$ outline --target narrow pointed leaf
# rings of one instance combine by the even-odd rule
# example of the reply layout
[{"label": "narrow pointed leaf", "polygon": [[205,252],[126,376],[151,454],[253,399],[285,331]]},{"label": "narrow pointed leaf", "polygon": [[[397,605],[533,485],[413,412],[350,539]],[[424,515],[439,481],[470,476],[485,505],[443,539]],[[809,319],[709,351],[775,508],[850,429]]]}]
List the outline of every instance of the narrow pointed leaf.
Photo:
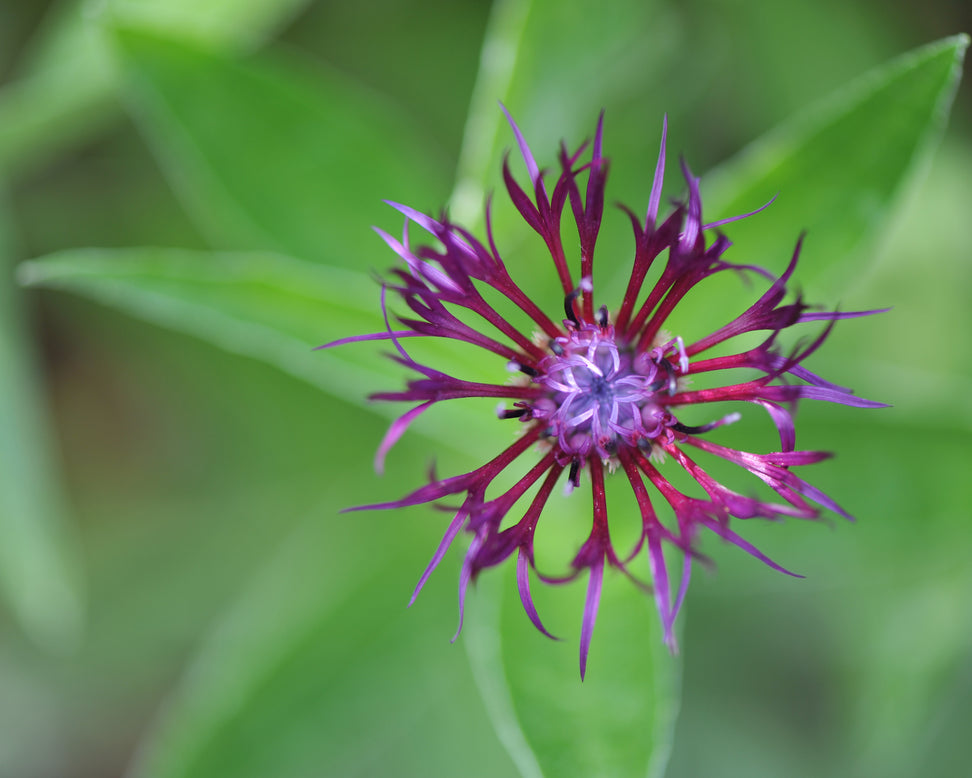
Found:
[{"label": "narrow pointed leaf", "polygon": [[402,199],[433,210],[444,201],[446,167],[434,148],[417,134],[405,115],[321,66],[312,70],[295,60],[263,55],[241,60],[149,32],[122,29],[115,32],[133,110],[170,180],[190,213],[217,247],[278,250],[298,257],[361,270],[388,265],[388,254],[376,249],[370,229],[372,224],[400,224],[400,218],[381,202],[382,198]]},{"label": "narrow pointed leaf", "polygon": [[726,228],[735,243],[746,246],[748,261],[779,269],[785,262],[798,234],[808,231],[800,264],[803,282],[823,276],[820,292],[846,288],[851,261],[859,268],[874,255],[873,244],[919,163],[924,162],[945,126],[959,79],[968,36],[959,35],[919,48],[880,67],[779,126],[703,180],[703,193],[710,218],[720,218],[749,211],[778,194],[778,198],[765,212]]},{"label": "narrow pointed leaf", "polygon": [[[215,253],[146,248],[142,249],[76,249],[21,263],[18,279],[25,285],[69,290],[154,323],[201,338],[231,352],[256,358],[352,403],[364,405],[386,415],[397,416],[407,409],[399,404],[368,404],[368,392],[404,384],[404,369],[362,343],[315,351],[318,346],[351,334],[382,331],[378,284],[367,276],[270,253]],[[470,432],[470,423],[484,435],[498,434],[496,415],[476,414],[471,419],[446,403],[439,413],[426,415],[419,428],[447,442],[461,444]],[[377,344],[378,350],[393,351],[390,345]],[[456,366],[455,355],[449,354],[448,363]]]}]

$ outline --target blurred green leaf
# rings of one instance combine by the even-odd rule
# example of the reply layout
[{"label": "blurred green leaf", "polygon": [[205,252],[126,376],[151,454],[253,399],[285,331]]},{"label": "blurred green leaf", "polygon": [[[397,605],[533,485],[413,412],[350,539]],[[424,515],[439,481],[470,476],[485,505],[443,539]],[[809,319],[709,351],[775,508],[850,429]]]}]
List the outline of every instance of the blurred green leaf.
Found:
[{"label": "blurred green leaf", "polygon": [[800,273],[801,279],[823,279],[813,285],[829,293],[846,287],[851,270],[859,274],[863,261],[854,251],[868,245],[885,225],[889,212],[918,162],[923,162],[944,128],[959,79],[968,36],[958,35],[917,49],[877,69],[768,133],[703,181],[703,196],[709,217],[715,219],[746,212],[779,195],[768,211],[727,228],[734,242],[746,250],[745,260],[779,269],[785,264],[801,231],[808,230]]},{"label": "blurred green leaf", "polygon": [[114,24],[135,26],[174,34],[181,38],[209,43],[251,46],[264,40],[294,18],[310,0],[248,0],[244,3],[234,0],[107,0],[104,13]]},{"label": "blurred green leaf", "polygon": [[[904,425],[893,408],[868,418],[856,413],[839,422],[828,412],[802,419],[802,446],[836,449],[837,460],[808,469],[804,475],[856,515],[856,524],[818,525],[745,523],[746,539],[807,579],[786,579],[729,548],[717,554],[717,576],[698,576],[689,597],[693,617],[689,627],[692,671],[687,680],[688,705],[680,722],[674,776],[713,775],[883,776],[948,775],[955,770],[928,770],[967,751],[967,740],[950,752],[938,751],[936,742],[950,726],[957,686],[972,661],[972,614],[967,606],[972,579],[967,557],[972,538],[966,484],[972,461],[968,432],[954,428],[930,428],[923,418]],[[902,454],[901,441],[925,439],[933,455]],[[724,770],[724,750],[735,748],[741,758]],[[715,738],[710,750],[691,745],[706,737]]]},{"label": "blurred green leaf", "polygon": [[136,24],[227,48],[254,46],[299,12],[308,0],[260,0],[241,3],[230,0],[179,0],[175,2],[118,0],[97,4],[88,0],[69,0],[54,5],[20,63],[17,79],[0,91],[0,171],[19,174],[98,131],[118,117],[118,74],[105,41],[103,26],[106,20]]},{"label": "blurred green leaf", "polygon": [[374,223],[400,220],[379,199],[399,197],[432,209],[444,200],[446,165],[398,111],[371,94],[320,67],[311,69],[267,55],[242,61],[147,32],[122,29],[115,32],[134,110],[174,187],[204,231],[219,247],[279,250],[301,258],[361,269],[370,267],[373,254],[384,264],[387,254],[379,249],[369,228]]},{"label": "blurred green leaf", "polygon": [[335,519],[315,516],[298,529],[227,616],[217,624],[142,749],[130,774],[138,778],[206,778],[217,775],[294,777],[311,775],[356,776],[388,775],[424,777],[428,775],[511,776],[513,769],[491,735],[460,648],[449,645],[443,615],[451,621],[455,609],[452,587],[431,587],[417,606],[406,611],[407,586],[414,576],[415,555],[426,552],[405,523],[373,523],[363,516]]},{"label": "blurred green leaf", "polygon": [[[887,250],[879,265],[849,283],[849,294],[866,295],[865,306],[874,303],[893,306],[893,310],[872,323],[863,321],[834,333],[836,343],[820,356],[835,367],[825,373],[850,381],[866,396],[877,395],[894,406],[887,420],[919,426],[972,431],[972,350],[947,333],[972,332],[972,282],[967,235],[955,227],[965,222],[972,197],[972,150],[953,140],[942,145],[922,186],[916,190],[902,217],[892,220],[885,238]],[[934,270],[926,271],[929,256]]]},{"label": "blurred green leaf", "polygon": [[0,172],[7,176],[18,175],[43,162],[63,148],[91,135],[119,112],[115,101],[116,77],[98,25],[81,12],[80,3],[71,2],[59,5],[38,34],[20,69],[20,77],[0,90]]},{"label": "blurred green leaf", "polygon": [[[498,733],[525,778],[605,776],[663,776],[672,743],[680,696],[680,663],[665,648],[651,599],[624,577],[607,574],[584,682],[580,681],[576,641],[553,644],[535,629],[525,614],[514,586],[504,586],[504,579],[513,577],[512,565],[481,579],[467,615],[466,644],[476,678]],[[559,633],[558,625],[579,622],[584,609],[584,586],[578,582],[567,589],[535,592],[545,625]]]},{"label": "blurred green leaf", "polygon": [[52,450],[53,444],[46,420],[45,397],[28,340],[29,334],[20,293],[13,282],[9,248],[10,237],[7,223],[0,217],[0,430],[0,564],[0,587],[29,636],[50,651],[73,651],[81,636],[84,608],[81,581],[79,550],[66,510]]},{"label": "blurred green leaf", "polygon": [[[496,103],[500,99],[510,111],[536,152],[551,160],[561,138],[575,144],[579,138],[592,133],[598,110],[644,90],[676,42],[674,37],[663,34],[672,26],[671,10],[656,1],[626,0],[605,5],[588,0],[500,0],[494,3],[482,51],[478,78],[473,92],[463,140],[456,185],[451,199],[452,213],[459,222],[473,225],[482,217],[483,194],[488,184],[498,180],[502,151],[514,143],[512,134],[504,130],[506,122]],[[564,85],[569,83],[570,97],[565,100]],[[640,131],[630,135],[642,139]]]},{"label": "blurred green leaf", "polygon": [[[22,284],[70,290],[154,323],[197,336],[231,352],[256,358],[357,405],[363,404],[389,417],[403,412],[401,404],[367,403],[367,392],[402,385],[405,369],[360,344],[313,352],[314,347],[345,336],[383,330],[379,305],[379,284],[362,274],[270,253],[214,253],[148,248],[140,249],[77,249],[22,263],[18,275]],[[466,414],[448,404],[419,422],[421,430],[445,442],[463,446],[472,426],[483,435],[496,434],[496,419],[494,414]],[[450,366],[458,354],[450,353]]]}]

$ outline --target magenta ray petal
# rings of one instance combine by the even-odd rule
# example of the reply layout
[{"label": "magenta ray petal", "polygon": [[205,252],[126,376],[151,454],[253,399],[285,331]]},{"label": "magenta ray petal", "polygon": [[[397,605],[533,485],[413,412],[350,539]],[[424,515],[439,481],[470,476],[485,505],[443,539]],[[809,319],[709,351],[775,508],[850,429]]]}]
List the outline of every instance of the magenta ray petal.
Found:
[{"label": "magenta ray petal", "polygon": [[766,410],[777,429],[780,439],[781,447],[783,451],[791,451],[795,448],[796,442],[796,432],[792,414],[786,409],[775,403],[761,400],[754,401]]},{"label": "magenta ray petal", "polygon": [[666,642],[673,653],[677,653],[678,648],[673,629],[674,622],[682,606],[690,583],[692,558],[691,555],[686,554],[683,558],[682,563],[682,573],[680,585],[676,600],[670,616],[670,621],[666,626]]},{"label": "magenta ray petal", "polygon": [[673,651],[675,648],[675,642],[672,630],[674,616],[672,606],[668,572],[661,544],[661,539],[657,533],[650,532],[647,541],[649,557],[650,572],[655,583],[654,592],[656,606],[661,620],[665,642]]},{"label": "magenta ray petal", "polygon": [[513,131],[522,156],[526,165],[532,182],[536,185],[540,179],[539,168],[527,143],[520,129],[504,105],[500,102],[500,107],[507,119]]},{"label": "magenta ray petal", "polygon": [[363,335],[345,337],[331,342],[314,347],[313,350],[321,350],[339,346],[351,343],[412,337],[418,337],[422,334],[409,330],[400,330],[398,331],[374,333]]},{"label": "magenta ray petal", "polygon": [[800,388],[800,397],[808,399],[821,400],[861,408],[873,409],[890,407],[888,404],[869,400],[852,395],[845,391],[837,390],[828,386],[805,386]]},{"label": "magenta ray petal", "polygon": [[522,604],[528,617],[537,630],[547,637],[554,640],[560,640],[546,629],[542,623],[531,596],[529,585],[529,566],[526,553],[521,549],[517,559],[517,579],[518,589]]},{"label": "magenta ray petal", "polygon": [[[762,501],[740,495],[717,482],[684,453],[678,446],[669,445],[664,447],[703,488],[712,500],[721,505],[733,516],[743,519],[756,517],[773,518],[788,516],[807,518],[815,518],[818,514],[802,501],[788,498],[792,507]],[[787,473],[788,480],[797,480],[791,474]],[[790,494],[788,489],[784,496]]]},{"label": "magenta ray petal", "polygon": [[435,402],[461,398],[482,397],[525,399],[535,399],[540,395],[533,387],[512,385],[487,384],[463,381],[445,375],[410,381],[407,390],[399,392],[383,392],[370,395],[368,399],[377,400],[404,401],[408,402],[429,400]]},{"label": "magenta ray petal", "polygon": [[[580,678],[585,678],[606,568],[617,570],[653,598],[666,646],[677,653],[676,622],[690,583],[694,560],[711,567],[698,542],[710,532],[778,571],[794,576],[742,536],[739,523],[752,520],[816,519],[824,510],[852,518],[835,500],[791,470],[827,460],[829,452],[796,450],[796,412],[801,402],[812,400],[863,408],[885,407],[804,367],[825,344],[836,322],[872,315],[885,309],[842,312],[806,302],[793,285],[804,237],[800,236],[781,276],[731,259],[732,240],[720,230],[769,207],[705,224],[700,180],[681,159],[687,195],[665,215],[660,214],[668,143],[666,116],[644,217],[622,204],[635,240],[621,302],[601,299],[595,271],[609,171],[603,112],[591,139],[573,147],[561,142],[553,167],[542,168],[510,112],[503,108],[530,180],[516,181],[507,152],[501,169],[505,191],[521,220],[540,238],[529,237],[552,263],[560,289],[520,288],[501,254],[502,236],[494,234],[490,198],[485,203],[484,236],[451,221],[445,210],[436,216],[387,200],[403,223],[400,238],[375,227],[397,262],[381,287],[380,309],[386,331],[340,338],[319,348],[371,341],[391,341],[396,350],[387,355],[408,374],[403,386],[373,393],[370,399],[411,403],[386,430],[375,455],[376,470],[415,419],[444,400],[488,398],[499,429],[513,440],[474,470],[440,478],[431,470],[427,482],[400,498],[347,510],[387,509],[426,504],[452,515],[445,532],[413,592],[410,605],[461,533],[468,539],[458,583],[458,636],[462,628],[469,589],[487,569],[515,563],[518,594],[525,614],[538,632],[553,638],[540,619],[529,579],[556,586],[588,576],[580,635]],[[561,479],[567,495],[591,484],[590,532],[552,569],[568,570],[563,576],[545,575],[536,565],[533,540],[543,512],[552,513],[551,493]],[[704,280],[724,271],[767,279],[765,289],[732,308],[713,332],[695,332],[679,317],[685,295],[704,292]],[[746,403],[763,407],[777,430],[780,449],[754,454],[721,445],[725,424],[748,421],[740,412],[715,412],[710,403]],[[641,526],[632,548],[620,559],[613,546],[605,478],[620,467],[638,504]],[[479,352],[483,368],[474,375],[453,373],[435,361],[419,362],[403,347],[404,338],[442,338]],[[736,465],[774,490],[773,502],[708,472],[715,469],[689,456],[688,446]],[[799,338],[798,324],[825,321],[824,331]],[[575,222],[577,238],[565,242],[564,213]],[[481,444],[470,423],[466,442],[471,453]],[[688,480],[689,495],[672,485],[675,478]],[[389,289],[398,302],[391,316],[386,298]],[[664,515],[656,514],[655,495],[661,496]],[[674,559],[681,562],[680,582],[675,580]],[[668,332],[676,321],[688,330]],[[555,520],[545,532],[560,531]]]},{"label": "magenta ray petal", "polygon": [[374,459],[374,468],[378,474],[384,473],[384,464],[387,454],[394,445],[402,436],[414,419],[430,407],[434,401],[428,401],[408,411],[393,422],[379,446]]},{"label": "magenta ray petal", "polygon": [[[455,642],[458,638],[461,632],[463,626],[465,602],[468,587],[471,577],[471,570],[468,561],[463,564],[460,574],[459,589],[458,599],[459,597],[459,617],[456,631],[450,641]],[[475,538],[471,544],[470,549],[474,548],[477,542]]]},{"label": "magenta ray petal", "polygon": [[853,517],[822,491],[811,485],[788,470],[788,466],[812,464],[831,457],[828,452],[812,451],[786,451],[761,455],[752,454],[721,446],[712,442],[693,437],[686,437],[686,442],[747,469],[766,483],[793,504],[798,505],[793,499],[793,492],[808,497],[823,506],[851,521]]},{"label": "magenta ray petal", "polygon": [[893,309],[889,307],[888,308],[874,309],[862,311],[841,312],[837,311],[831,312],[826,311],[820,312],[810,312],[802,314],[800,318],[800,322],[810,321],[851,319],[889,312]]},{"label": "magenta ray petal", "polygon": [[459,294],[463,293],[463,286],[442,270],[412,254],[402,243],[384,231],[378,228],[374,228],[375,232],[383,239],[390,248],[404,260],[414,276],[436,287],[441,290]]},{"label": "magenta ray petal", "polygon": [[656,222],[660,202],[664,176],[665,164],[666,143],[668,127],[667,114],[663,117],[663,125],[659,151],[650,194],[649,203],[646,213],[644,231],[648,232],[653,229]]},{"label": "magenta ray petal", "polygon": [[709,223],[702,227],[703,230],[713,229],[733,222],[748,218],[761,212],[769,207],[777,199],[778,195],[774,195],[766,203],[752,211],[744,214],[728,217],[718,221]]},{"label": "magenta ray petal", "polygon": [[706,350],[728,339],[747,332],[769,329],[778,331],[799,321],[803,306],[787,306],[781,309],[776,307],[785,295],[786,284],[796,267],[803,243],[803,236],[801,236],[784,273],[779,279],[774,280],[769,289],[748,310],[728,324],[701,340],[687,347],[686,351],[691,356]]},{"label": "magenta ray petal", "polygon": [[783,567],[758,550],[755,546],[747,541],[720,522],[702,513],[697,520],[726,540],[745,551],[773,569],[792,577],[801,578],[805,577]]},{"label": "magenta ray petal", "polygon": [[434,501],[450,495],[466,492],[482,493],[491,481],[538,438],[541,431],[537,426],[527,432],[498,456],[478,469],[462,475],[435,481],[420,488],[398,500],[346,508],[343,512],[386,509],[410,506]]},{"label": "magenta ray petal", "polygon": [[423,572],[416,586],[408,603],[409,607],[413,605],[418,596],[431,574],[442,560],[465,521],[468,515],[465,511],[460,511],[455,515],[431,560]]},{"label": "magenta ray petal", "polygon": [[[516,550],[524,551],[529,559],[533,559],[533,538],[538,519],[564,466],[555,463],[555,454],[549,451],[546,456],[512,487],[497,498],[479,507],[476,512],[475,520],[470,522],[469,530],[482,536],[482,541],[477,547],[475,555],[471,558],[473,577],[477,576],[482,569],[500,564]],[[501,524],[513,505],[546,471],[547,477],[518,524],[500,531]]]},{"label": "magenta ray petal", "polygon": [[603,576],[603,560],[593,564],[590,569],[589,581],[583,617],[580,644],[580,671],[581,681],[585,677],[590,644],[600,602]]},{"label": "magenta ray petal", "polygon": [[686,161],[682,158],[681,165],[683,174],[689,187],[689,195],[688,212],[683,233],[680,237],[678,246],[681,251],[692,251],[696,249],[696,244],[702,233],[701,215],[702,209],[699,185],[700,178],[693,176]]}]

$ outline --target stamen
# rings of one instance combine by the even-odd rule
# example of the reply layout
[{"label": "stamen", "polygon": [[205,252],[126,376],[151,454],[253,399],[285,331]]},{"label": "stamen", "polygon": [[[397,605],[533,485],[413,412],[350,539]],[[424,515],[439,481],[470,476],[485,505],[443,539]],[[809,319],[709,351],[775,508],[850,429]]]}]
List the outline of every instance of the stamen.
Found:
[{"label": "stamen", "polygon": [[571,463],[568,477],[568,481],[573,488],[578,488],[580,485],[580,480],[579,469],[581,464],[579,459],[574,459]]},{"label": "stamen", "polygon": [[531,377],[535,377],[538,375],[538,371],[532,367],[521,363],[511,359],[507,364],[507,369],[511,372],[521,372]]},{"label": "stamen", "polygon": [[742,418],[740,413],[732,413],[718,420],[703,425],[695,426],[686,425],[678,422],[670,426],[675,430],[687,434],[698,434],[705,433],[724,425],[734,423]]},{"label": "stamen", "polygon": [[679,357],[679,365],[683,374],[687,373],[689,368],[689,362],[685,347],[683,338],[681,336],[677,336],[674,340],[677,346]]},{"label": "stamen", "polygon": [[606,305],[602,305],[599,310],[599,314],[598,321],[602,328],[606,328],[609,322],[608,315],[608,310]]},{"label": "stamen", "polygon": [[687,434],[698,434],[707,432],[719,426],[718,423],[713,422],[704,425],[694,426],[686,425],[679,422],[677,422],[671,426],[675,430]]},{"label": "stamen", "polygon": [[656,392],[665,387],[668,382],[668,378],[661,378],[649,384],[647,388],[649,392]]},{"label": "stamen", "polygon": [[667,358],[663,358],[660,364],[665,370],[668,376],[668,388],[669,394],[675,394],[677,391],[677,377],[673,365],[669,362]]},{"label": "stamen", "polygon": [[580,323],[574,310],[573,304],[576,299],[581,293],[581,289],[575,288],[572,292],[565,297],[564,306],[565,313],[568,319],[579,328]]}]

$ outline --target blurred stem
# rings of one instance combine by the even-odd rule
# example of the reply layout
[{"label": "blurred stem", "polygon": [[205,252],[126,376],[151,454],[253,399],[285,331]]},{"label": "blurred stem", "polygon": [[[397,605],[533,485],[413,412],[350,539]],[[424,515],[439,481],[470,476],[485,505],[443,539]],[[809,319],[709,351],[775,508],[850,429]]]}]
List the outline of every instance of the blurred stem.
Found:
[{"label": "blurred stem", "polygon": [[37,644],[52,652],[70,651],[77,645],[82,627],[83,612],[77,539],[67,519],[61,488],[54,463],[50,430],[45,415],[42,385],[28,341],[22,294],[13,282],[12,241],[3,192],[0,192],[0,428],[4,432],[0,438],[0,587],[24,629]]},{"label": "blurred stem", "polygon": [[523,34],[532,4],[529,0],[495,0],[484,37],[478,73],[471,97],[457,169],[455,186],[450,199],[451,216],[458,222],[468,226],[477,224],[482,217],[484,191],[497,134],[502,115],[496,103],[497,96],[505,95],[510,84],[518,55]]}]

